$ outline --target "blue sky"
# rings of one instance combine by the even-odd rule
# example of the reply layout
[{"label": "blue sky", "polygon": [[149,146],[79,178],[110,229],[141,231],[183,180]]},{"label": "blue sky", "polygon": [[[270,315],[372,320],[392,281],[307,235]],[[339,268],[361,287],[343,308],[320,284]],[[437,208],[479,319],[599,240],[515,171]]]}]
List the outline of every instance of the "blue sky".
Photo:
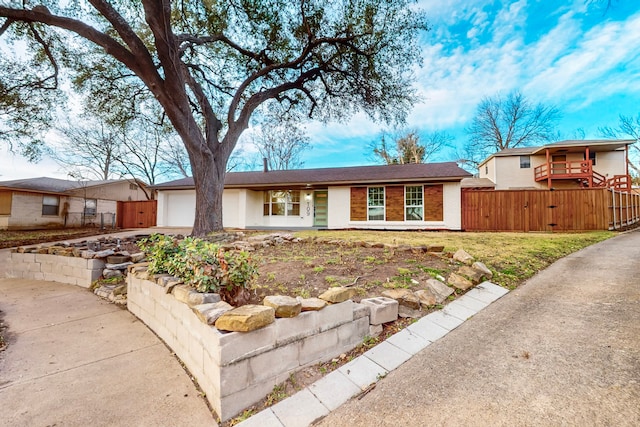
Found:
[{"label": "blue sky", "polygon": [[[453,0],[442,2],[424,0],[421,6],[427,11],[431,28],[423,40],[424,66],[416,71],[417,85],[422,101],[415,106],[408,119],[408,127],[424,132],[443,130],[455,136],[455,144],[461,145],[466,141],[465,129],[482,97],[519,90],[532,101],[556,105],[562,114],[558,130],[567,138],[572,138],[577,127],[584,129],[587,138],[598,138],[598,126],[616,125],[619,114],[636,115],[640,112],[640,3],[636,0],[618,0],[606,11],[605,2],[587,4],[585,0],[565,1],[532,0],[513,2],[474,0]],[[347,124],[313,125],[308,127],[312,134],[314,148],[305,155],[305,167],[315,167],[364,164],[372,162],[366,146],[377,138],[384,125],[371,122],[364,117],[358,116]],[[436,160],[456,160],[455,148],[441,153]]]},{"label": "blue sky", "polygon": [[[420,132],[447,131],[455,137],[454,145],[463,145],[466,139],[464,131],[482,97],[519,90],[531,101],[555,105],[563,115],[558,129],[566,138],[572,138],[577,128],[583,128],[587,138],[598,138],[598,126],[617,125],[618,114],[634,115],[640,114],[640,2],[636,0],[614,0],[611,8],[605,10],[606,0],[568,0],[564,1],[532,0],[505,2],[486,0],[449,0],[445,2],[422,0],[420,5],[427,13],[431,29],[422,39],[424,65],[415,71],[417,78],[416,86],[421,98],[409,115],[407,126]],[[363,115],[357,115],[346,123],[311,123],[306,126],[311,138],[313,148],[304,154],[305,167],[358,166],[372,163],[367,145],[379,138],[380,132],[387,127],[381,123],[373,123]],[[67,178],[50,159],[45,159],[39,164],[33,165],[0,150],[0,180],[47,175],[62,178]],[[456,159],[456,147],[440,153],[433,161],[452,161]]]}]

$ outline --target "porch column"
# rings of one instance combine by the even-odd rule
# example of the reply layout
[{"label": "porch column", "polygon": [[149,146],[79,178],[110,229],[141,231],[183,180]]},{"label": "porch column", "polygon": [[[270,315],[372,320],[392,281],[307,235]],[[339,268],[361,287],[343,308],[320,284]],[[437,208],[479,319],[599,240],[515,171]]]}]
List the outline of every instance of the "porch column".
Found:
[{"label": "porch column", "polygon": [[593,166],[591,162],[590,157],[589,147],[587,146],[585,150],[585,159],[587,163],[588,167],[588,187],[591,188],[593,187],[593,171],[592,166]]},{"label": "porch column", "polygon": [[548,147],[546,150],[545,148],[546,154],[547,176],[548,186],[549,190],[552,186],[552,180],[551,173],[552,173],[550,161],[550,153]]}]

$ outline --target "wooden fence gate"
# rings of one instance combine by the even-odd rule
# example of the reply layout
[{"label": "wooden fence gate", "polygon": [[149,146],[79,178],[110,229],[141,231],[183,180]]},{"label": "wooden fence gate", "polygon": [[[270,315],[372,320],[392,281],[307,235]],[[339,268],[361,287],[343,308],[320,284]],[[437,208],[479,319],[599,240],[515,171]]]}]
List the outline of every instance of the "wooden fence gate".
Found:
[{"label": "wooden fence gate", "polygon": [[577,231],[617,229],[631,225],[640,220],[640,194],[622,193],[603,188],[595,189],[539,190],[502,190],[496,191],[462,190],[462,229],[468,231]]},{"label": "wooden fence gate", "polygon": [[134,201],[118,202],[117,207],[117,222],[118,228],[144,228],[156,226],[157,214],[157,200],[149,200],[147,201]]}]

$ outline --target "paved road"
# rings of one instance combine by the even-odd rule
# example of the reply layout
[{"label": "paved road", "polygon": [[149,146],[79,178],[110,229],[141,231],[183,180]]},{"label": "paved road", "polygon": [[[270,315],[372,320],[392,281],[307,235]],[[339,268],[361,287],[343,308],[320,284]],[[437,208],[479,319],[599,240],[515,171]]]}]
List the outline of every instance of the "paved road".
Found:
[{"label": "paved road", "polygon": [[0,354],[0,426],[212,426],[216,425],[205,403],[183,369],[162,342],[129,312],[100,300],[85,289],[70,285],[30,280],[0,279],[0,309],[9,328],[9,347]]},{"label": "paved road", "polygon": [[640,426],[640,231],[634,231],[585,249],[557,262],[519,288],[488,307],[442,339],[431,345],[379,382],[375,388],[361,399],[353,399],[330,414],[317,425],[324,426],[417,426],[436,425],[461,426]]}]

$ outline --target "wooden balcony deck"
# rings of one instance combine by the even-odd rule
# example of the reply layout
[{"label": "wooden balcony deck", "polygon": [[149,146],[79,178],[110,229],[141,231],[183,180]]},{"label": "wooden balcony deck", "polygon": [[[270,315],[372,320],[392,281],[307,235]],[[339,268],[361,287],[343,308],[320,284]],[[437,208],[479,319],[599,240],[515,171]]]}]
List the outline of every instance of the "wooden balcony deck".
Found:
[{"label": "wooden balcony deck", "polygon": [[609,188],[622,191],[631,191],[631,180],[629,175],[615,175],[610,179],[594,170],[593,171],[592,160],[584,160],[582,161],[563,161],[549,162],[534,168],[534,178],[536,182],[547,181],[550,183],[554,180],[578,180],[582,186],[590,188],[598,187]]}]

